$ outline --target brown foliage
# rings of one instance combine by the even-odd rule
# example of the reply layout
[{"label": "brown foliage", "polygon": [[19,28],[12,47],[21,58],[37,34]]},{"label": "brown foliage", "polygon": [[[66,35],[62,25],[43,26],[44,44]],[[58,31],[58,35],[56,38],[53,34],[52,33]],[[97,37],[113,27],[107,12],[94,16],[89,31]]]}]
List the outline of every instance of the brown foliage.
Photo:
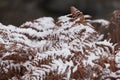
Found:
[{"label": "brown foliage", "polygon": [[[25,79],[30,80],[34,79],[38,80],[42,79],[43,80],[64,80],[62,79],[68,80],[67,76],[69,79],[82,80],[87,79],[94,80],[98,80],[107,79],[109,78],[113,80],[119,78],[117,77],[111,76],[111,72],[115,74],[115,75],[119,75],[120,73],[116,71],[120,69],[116,67],[116,63],[115,58],[116,54],[119,52],[119,48],[120,46],[118,44],[115,48],[114,45],[105,39],[111,39],[111,42],[115,43],[119,43],[119,26],[119,11],[115,11],[109,25],[102,27],[104,26],[99,23],[94,23],[87,22],[82,12],[81,12],[74,7],[71,7],[71,15],[65,17],[69,18],[69,20],[64,22],[58,20],[55,25],[55,28],[52,28],[53,32],[50,34],[43,37],[39,37],[39,36],[34,34],[34,36],[29,33],[24,32],[20,32],[9,30],[9,35],[6,30],[1,31],[0,35],[1,35],[3,39],[11,41],[8,43],[0,43],[0,61],[1,59],[0,68],[0,80],[7,80],[12,78],[15,77],[19,80]],[[37,33],[41,32],[44,32],[44,29],[39,30],[39,29],[33,26],[27,25],[23,25],[19,28],[22,30],[22,29],[27,30],[25,29],[35,30],[33,31]],[[24,42],[17,42],[17,40],[12,41],[8,38],[12,32],[18,35],[22,35],[16,39],[24,40],[22,41]],[[32,42],[36,42],[33,46],[29,45],[27,45],[24,41],[28,40]],[[105,41],[99,40],[98,39],[100,35],[99,33],[106,35],[104,37]],[[72,23],[71,25],[67,24],[67,27],[61,26],[63,24],[68,23],[66,22]],[[46,44],[42,45],[44,40],[50,42],[48,46],[46,42]],[[62,44],[67,44],[67,48],[68,52],[63,51],[66,47],[66,46]],[[37,44],[37,42],[41,42],[41,44],[36,47],[32,47]],[[40,22],[35,20],[30,23],[32,24],[36,23]],[[92,31],[94,30],[92,26],[89,24],[91,24],[95,27],[96,31]],[[17,38],[13,34],[11,38]],[[63,31],[59,32],[59,29]],[[108,70],[108,72],[106,71],[104,70]],[[61,70],[66,69],[63,71]],[[79,25],[81,24],[82,26]],[[65,36],[64,38],[62,37]],[[67,54],[70,53],[69,55]]]}]

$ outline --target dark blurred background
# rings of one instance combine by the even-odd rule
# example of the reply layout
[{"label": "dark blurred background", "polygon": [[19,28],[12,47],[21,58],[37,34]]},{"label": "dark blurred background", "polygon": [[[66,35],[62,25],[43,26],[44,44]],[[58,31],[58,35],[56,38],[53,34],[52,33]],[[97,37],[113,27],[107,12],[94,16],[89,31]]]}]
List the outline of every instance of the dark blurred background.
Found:
[{"label": "dark blurred background", "polygon": [[32,20],[40,17],[46,16],[50,16],[54,18],[58,17],[62,15],[68,14],[70,12],[69,10],[70,6],[74,6],[80,10],[85,14],[90,14],[94,19],[97,18],[101,18],[108,19],[112,12],[115,10],[120,8],[120,0],[0,0],[0,22],[6,25],[11,24],[18,26],[25,22],[26,21]]}]

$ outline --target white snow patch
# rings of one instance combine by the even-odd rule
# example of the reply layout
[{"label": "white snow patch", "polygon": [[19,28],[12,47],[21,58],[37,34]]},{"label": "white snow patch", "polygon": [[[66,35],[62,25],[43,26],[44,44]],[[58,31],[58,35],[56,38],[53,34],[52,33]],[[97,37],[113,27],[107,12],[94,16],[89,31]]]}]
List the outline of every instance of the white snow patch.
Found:
[{"label": "white snow patch", "polygon": [[115,59],[116,65],[119,69],[120,67],[120,50],[115,56]]},{"label": "white snow patch", "polygon": [[101,23],[103,27],[104,26],[105,26],[109,24],[109,21],[102,19],[95,19],[97,20],[93,20],[90,22],[94,22]]}]

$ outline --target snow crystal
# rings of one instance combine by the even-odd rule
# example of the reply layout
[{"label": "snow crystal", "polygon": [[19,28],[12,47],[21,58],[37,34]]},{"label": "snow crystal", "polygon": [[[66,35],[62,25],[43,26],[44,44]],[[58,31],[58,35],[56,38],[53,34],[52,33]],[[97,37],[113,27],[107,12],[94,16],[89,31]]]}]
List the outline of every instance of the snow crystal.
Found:
[{"label": "snow crystal", "polygon": [[91,16],[89,15],[84,15],[85,18],[91,18]]},{"label": "snow crystal", "polygon": [[77,69],[79,64],[77,64],[73,69],[73,74]]},{"label": "snow crystal", "polygon": [[25,23],[22,25],[21,26],[21,27],[28,26],[30,27],[28,28],[32,27],[30,28],[34,28],[38,30],[47,30],[51,28],[54,28],[55,27],[54,20],[53,18],[49,17],[44,17],[42,18],[36,19],[35,22],[30,22],[30,21]]},{"label": "snow crystal", "polygon": [[62,16],[58,18],[59,22],[62,22],[61,25],[62,28],[70,27],[75,23],[73,22],[68,21],[72,18],[70,18],[66,15],[67,16]]},{"label": "snow crystal", "polygon": [[115,45],[113,45],[113,43],[108,42],[110,41],[104,40],[104,41],[100,41],[96,42],[96,44],[103,45],[104,45],[111,48],[112,50],[113,52],[114,50]]},{"label": "snow crystal", "polygon": [[54,20],[53,18],[49,17],[44,17],[42,18],[41,18],[34,20],[40,22],[40,23],[44,28],[46,28],[46,29],[55,27]]},{"label": "snow crystal", "polygon": [[115,56],[115,61],[116,63],[118,68],[120,68],[120,50]]},{"label": "snow crystal", "polygon": [[109,68],[110,66],[110,64],[105,64],[106,68]]},{"label": "snow crystal", "polygon": [[11,77],[13,78],[9,79],[10,80],[20,80],[16,77]]},{"label": "snow crystal", "polygon": [[6,52],[8,53],[4,53],[3,57],[4,57],[8,56],[13,54],[8,52]]},{"label": "snow crystal", "polygon": [[93,20],[90,22],[95,22],[102,23],[102,26],[105,26],[109,24],[109,21],[102,19],[95,19],[97,20]]},{"label": "snow crystal", "polygon": [[83,60],[83,64],[86,65],[91,65],[93,67],[95,64],[92,62],[100,57],[98,55],[97,57],[94,53],[90,53],[89,57],[88,55],[88,60]]}]

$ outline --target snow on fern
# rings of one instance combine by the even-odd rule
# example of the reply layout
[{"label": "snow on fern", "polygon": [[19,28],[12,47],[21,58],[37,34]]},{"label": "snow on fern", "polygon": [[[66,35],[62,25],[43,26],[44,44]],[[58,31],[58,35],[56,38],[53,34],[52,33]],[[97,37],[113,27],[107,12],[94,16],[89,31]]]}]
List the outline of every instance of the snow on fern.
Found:
[{"label": "snow on fern", "polygon": [[[41,18],[31,21],[25,23],[19,27],[17,27],[10,25],[7,26],[0,24],[0,77],[1,75],[0,80],[63,80],[61,79],[68,80],[79,80],[84,79],[88,80],[105,79],[119,79],[120,74],[119,76],[120,71],[119,70],[120,66],[119,61],[120,57],[120,53],[119,48],[117,51],[116,49],[116,45],[107,40],[100,40],[102,39],[100,34],[96,31],[92,25],[94,21],[86,19],[88,16],[86,17],[79,11],[73,7],[71,9],[71,14],[59,17],[57,21],[50,17],[45,17]],[[105,21],[103,21],[99,23],[103,24],[104,22]],[[108,23],[105,22],[106,23],[104,26]]]}]

